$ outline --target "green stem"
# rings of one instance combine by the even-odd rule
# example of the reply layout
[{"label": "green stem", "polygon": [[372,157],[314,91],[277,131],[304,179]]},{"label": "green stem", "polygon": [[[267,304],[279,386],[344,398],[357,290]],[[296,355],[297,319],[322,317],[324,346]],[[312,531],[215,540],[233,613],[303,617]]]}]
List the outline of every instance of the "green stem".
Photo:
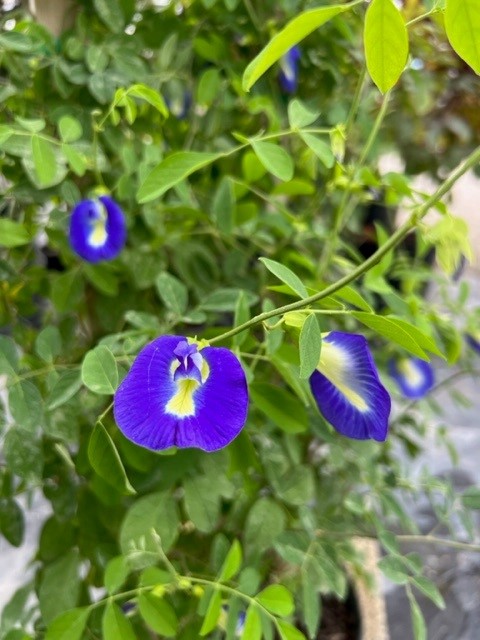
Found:
[{"label": "green stem", "polygon": [[416,227],[418,223],[426,214],[453,186],[464,174],[480,162],[480,147],[478,147],[450,175],[445,181],[423,204],[415,208],[407,221],[395,231],[389,239],[369,258],[351,272],[321,291],[304,299],[277,308],[270,311],[259,314],[248,321],[209,340],[210,344],[225,340],[270,318],[292,311],[304,308],[333,294],[361,276],[382,259],[388,252],[394,248]]},{"label": "green stem", "polygon": [[399,542],[415,542],[448,547],[461,550],[466,550],[474,552],[480,552],[480,545],[469,543],[465,543],[437,537],[430,535],[397,535],[396,537]]},{"label": "green stem", "polygon": [[361,98],[366,81],[367,77],[367,71],[366,67],[364,67],[359,78],[353,100],[347,118],[345,125],[345,130],[346,136],[347,142],[348,140],[350,131],[359,109]]}]

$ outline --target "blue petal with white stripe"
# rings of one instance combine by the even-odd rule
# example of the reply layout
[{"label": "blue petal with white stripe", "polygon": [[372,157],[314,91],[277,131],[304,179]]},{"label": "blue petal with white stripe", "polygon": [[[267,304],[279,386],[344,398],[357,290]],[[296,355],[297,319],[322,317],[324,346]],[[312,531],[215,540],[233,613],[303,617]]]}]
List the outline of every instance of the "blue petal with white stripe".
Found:
[{"label": "blue petal with white stripe", "polygon": [[127,438],[139,445],[154,450],[161,450],[173,447],[185,448],[194,447],[209,451],[215,451],[228,445],[239,433],[245,425],[248,409],[248,390],[245,375],[240,362],[232,352],[226,348],[209,346],[199,349],[198,344],[181,336],[165,335],[154,340],[141,350],[114,396],[114,414],[117,425]]},{"label": "blue petal with white stripe", "polygon": [[389,361],[389,372],[392,378],[395,380],[404,396],[411,399],[418,399],[424,397],[434,385],[435,381],[434,371],[431,364],[418,358],[400,358]]},{"label": "blue petal with white stripe", "polygon": [[380,381],[375,364],[368,347],[366,339],[360,335],[333,331],[323,337],[322,347],[319,365],[310,378],[310,386],[319,409],[323,416],[342,435],[356,439],[372,439],[383,442],[387,435],[391,402],[389,394]]},{"label": "blue petal with white stripe", "polygon": [[286,93],[293,93],[297,90],[299,77],[299,62],[301,55],[300,50],[298,46],[293,46],[280,60],[280,64],[279,81],[282,88]]},{"label": "blue petal with white stripe", "polygon": [[102,196],[97,200],[83,200],[76,205],[71,214],[69,232],[70,245],[75,253],[85,260],[91,263],[114,259],[122,250],[126,241],[126,224],[123,212],[117,203],[111,198],[107,196]]}]

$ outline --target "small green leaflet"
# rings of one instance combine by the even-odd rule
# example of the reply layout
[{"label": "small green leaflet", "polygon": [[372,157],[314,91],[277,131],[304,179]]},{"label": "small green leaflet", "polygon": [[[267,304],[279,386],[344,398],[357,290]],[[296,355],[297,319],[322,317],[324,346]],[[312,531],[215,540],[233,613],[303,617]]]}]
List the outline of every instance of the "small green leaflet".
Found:
[{"label": "small green leaflet", "polygon": [[50,186],[55,179],[56,175],[56,161],[55,156],[51,142],[37,135],[33,135],[31,140],[32,154],[36,174],[40,187]]},{"label": "small green leaflet", "polygon": [[242,563],[242,549],[239,541],[235,539],[224,561],[218,577],[218,581],[225,582],[229,580],[238,573]]},{"label": "small green leaflet", "polygon": [[283,30],[276,34],[266,46],[247,67],[243,76],[242,86],[245,91],[249,91],[259,78],[292,47],[297,44],[316,29],[324,24],[335,16],[349,9],[352,5],[347,4],[343,5],[336,5],[329,7],[323,7],[303,12],[288,23]]},{"label": "small green leaflet", "polygon": [[308,297],[308,293],[306,288],[303,283],[297,275],[287,267],[276,261],[263,257],[258,259],[264,264],[267,269],[283,282],[289,286],[299,297],[304,299]]},{"label": "small green leaflet", "polygon": [[246,615],[243,633],[241,637],[242,640],[261,640],[262,636],[262,628],[261,619],[257,609],[253,603],[249,607]]},{"label": "small green leaflet", "polygon": [[60,118],[58,125],[60,136],[63,142],[67,143],[74,142],[81,138],[83,131],[81,124],[77,119],[69,115],[65,115]]},{"label": "small green leaflet", "polygon": [[382,93],[386,93],[396,84],[406,64],[409,50],[408,35],[403,17],[391,0],[372,0],[367,10],[365,19],[364,42],[367,68],[372,79]]},{"label": "small green leaflet", "polygon": [[193,173],[222,157],[223,153],[213,153],[182,151],[173,154],[164,160],[152,170],[138,190],[137,197],[138,202],[142,204],[150,201],[162,195],[169,189],[183,180]]},{"label": "small green leaflet", "polygon": [[408,323],[404,322],[399,322],[395,319],[364,312],[352,312],[352,315],[374,331],[402,347],[414,355],[428,361],[429,359],[423,348],[424,345],[420,346],[416,338],[421,332],[414,327],[415,331],[408,331]]},{"label": "small green leaflet", "polygon": [[103,640],[137,640],[137,638],[130,621],[124,614],[117,604],[111,601],[107,601],[102,621]]},{"label": "small green leaflet", "polygon": [[480,76],[480,6],[478,0],[446,0],[445,25],[447,36],[452,47],[459,56]]},{"label": "small green leaflet", "polygon": [[88,448],[88,458],[95,472],[114,488],[121,493],[128,495],[136,494],[135,490],[131,485],[126,474],[122,461],[113,441],[108,433],[102,423],[98,422],[95,426],[90,438]]},{"label": "small green leaflet", "polygon": [[284,181],[289,181],[293,178],[294,172],[294,163],[290,155],[280,145],[270,142],[252,140],[251,145],[259,160],[266,169],[275,176]]},{"label": "small green leaflet", "polygon": [[413,595],[409,589],[407,592],[409,599],[411,611],[412,625],[415,640],[427,640],[427,631],[425,621],[423,615],[419,606]]},{"label": "small green leaflet", "polygon": [[59,615],[49,626],[44,640],[80,640],[87,622],[90,612],[88,607],[78,608],[67,611]]},{"label": "small green leaflet", "polygon": [[83,361],[81,372],[82,381],[92,392],[102,395],[110,395],[114,393],[119,383],[117,364],[111,351],[105,345],[100,345],[87,353]]},{"label": "small green leaflet", "polygon": [[412,584],[425,595],[440,609],[445,609],[446,605],[443,597],[435,584],[430,580],[421,576],[412,577]]},{"label": "small green leaflet", "polygon": [[322,340],[320,327],[316,315],[312,313],[306,318],[301,329],[299,339],[300,367],[300,378],[305,379],[309,378],[319,364]]},{"label": "small green leaflet", "polygon": [[142,99],[149,103],[152,106],[165,118],[169,115],[168,109],[162,96],[153,88],[143,84],[134,84],[125,93],[128,95]]},{"label": "small green leaflet", "polygon": [[332,168],[335,163],[335,157],[331,148],[331,146],[317,136],[307,132],[300,131],[300,136],[305,143],[311,150],[327,168]]},{"label": "small green leaflet", "polygon": [[5,218],[0,218],[0,247],[12,248],[30,243],[30,237],[28,232],[24,225],[18,222]]},{"label": "small green leaflet", "polygon": [[312,124],[319,116],[320,112],[316,111],[312,111],[302,102],[298,99],[293,99],[288,106],[288,117],[290,125],[293,129],[298,129]]},{"label": "small green leaflet", "polygon": [[222,597],[220,591],[216,590],[211,597],[199,635],[204,636],[210,633],[216,626],[221,613],[221,609]]},{"label": "small green leaflet", "polygon": [[273,584],[268,586],[256,596],[256,600],[271,613],[282,617],[290,615],[294,610],[294,604],[293,597],[287,588],[279,584]]},{"label": "small green leaflet", "polygon": [[156,288],[159,295],[166,307],[176,315],[180,316],[184,314],[187,308],[188,302],[188,292],[186,287],[179,279],[167,272],[161,272],[157,277],[155,281]]},{"label": "small green leaflet", "polygon": [[165,637],[172,638],[176,637],[179,623],[174,609],[169,603],[158,597],[149,593],[143,593],[139,595],[138,602],[140,613],[142,617],[150,628],[155,632]]}]

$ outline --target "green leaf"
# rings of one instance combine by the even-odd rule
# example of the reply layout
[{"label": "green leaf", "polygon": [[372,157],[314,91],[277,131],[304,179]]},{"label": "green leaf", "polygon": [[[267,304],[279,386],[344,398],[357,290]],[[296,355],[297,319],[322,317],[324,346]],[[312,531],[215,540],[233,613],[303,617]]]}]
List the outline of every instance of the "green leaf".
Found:
[{"label": "green leaf", "polygon": [[476,73],[480,75],[480,14],[478,0],[446,0],[445,19],[445,25],[447,36],[452,47],[455,51]]},{"label": "green leaf", "polygon": [[241,568],[242,560],[242,549],[238,540],[234,540],[230,549],[225,559],[217,579],[220,582],[226,582],[236,575]]},{"label": "green leaf", "polygon": [[276,261],[263,257],[259,259],[271,273],[272,273],[279,279],[290,287],[299,297],[304,299],[308,297],[308,292],[304,284],[296,274],[287,267]]},{"label": "green leaf", "polygon": [[25,526],[23,511],[15,500],[11,498],[0,498],[0,531],[5,538],[12,546],[19,547],[23,542]]},{"label": "green leaf", "polygon": [[80,594],[80,580],[79,576],[80,566],[80,562],[77,550],[70,550],[67,554],[61,557],[45,568],[38,591],[40,608],[44,621],[47,625],[54,620],[57,616],[66,611],[75,608]]},{"label": "green leaf", "polygon": [[123,585],[130,572],[125,556],[121,555],[109,560],[105,569],[104,582],[105,587],[108,593],[113,595]]},{"label": "green leaf", "polygon": [[408,333],[403,326],[394,319],[383,316],[376,315],[363,312],[352,312],[352,315],[358,320],[379,334],[387,338],[396,344],[398,344],[411,353],[425,360],[430,360],[425,352],[419,345],[411,333]]},{"label": "green leaf", "polygon": [[103,615],[102,624],[103,640],[137,640],[134,630],[130,621],[124,614],[117,604],[111,601],[108,601]]},{"label": "green leaf", "polygon": [[57,310],[61,312],[66,312],[74,308],[81,298],[83,293],[83,281],[77,270],[72,270],[58,276],[53,283],[51,292],[52,300]]},{"label": "green leaf", "polygon": [[134,84],[127,90],[127,94],[144,100],[152,106],[164,117],[168,117],[169,112],[164,100],[160,93],[151,87],[143,84]]},{"label": "green leaf", "polygon": [[403,319],[394,317],[396,318],[389,318],[398,326],[405,330],[417,343],[422,349],[427,350],[444,359],[445,359],[445,355],[443,354],[435,343],[433,339],[415,326]]},{"label": "green leaf", "polygon": [[47,140],[36,135],[33,135],[31,141],[33,160],[36,174],[40,187],[46,187],[52,185],[55,181],[57,171],[56,166],[56,160],[52,144]]},{"label": "green leaf", "polygon": [[212,203],[212,214],[216,225],[221,232],[228,235],[232,234],[235,202],[235,196],[232,181],[227,175],[221,181],[214,195]]},{"label": "green leaf", "polygon": [[249,291],[236,288],[221,288],[214,291],[203,299],[200,305],[200,308],[206,311],[226,312],[235,310],[240,293],[243,293],[245,300],[245,304],[250,307],[257,302],[258,298],[256,295]]},{"label": "green leaf", "polygon": [[152,537],[152,528],[157,533],[161,540],[162,549],[167,552],[177,538],[178,533],[179,519],[177,506],[173,497],[166,492],[156,492],[142,497],[136,500],[127,512],[121,526],[119,540],[122,553],[128,555],[135,549],[142,547],[149,551],[154,552],[154,563],[158,557],[158,548]]},{"label": "green leaf", "polygon": [[12,248],[28,244],[30,241],[30,236],[25,226],[21,223],[5,218],[0,218],[0,246],[8,248]]},{"label": "green leaf", "polygon": [[310,125],[319,117],[320,113],[319,111],[311,111],[303,102],[298,99],[293,99],[288,106],[288,117],[290,125],[292,129],[298,129]]},{"label": "green leaf", "polygon": [[306,132],[300,131],[300,136],[305,143],[313,152],[325,166],[326,168],[331,169],[335,163],[335,157],[330,145],[328,144],[316,135]]},{"label": "green leaf", "polygon": [[258,594],[257,593],[256,599],[262,606],[275,615],[286,617],[293,613],[294,609],[294,604],[293,597],[289,590],[284,586],[279,584],[273,584],[268,586]]},{"label": "green leaf", "polygon": [[5,437],[3,448],[5,458],[10,471],[22,478],[32,481],[38,481],[42,474],[43,464],[43,458],[41,449],[34,434],[22,428],[17,427],[9,430]]},{"label": "green leaf", "polygon": [[182,316],[186,311],[188,303],[188,291],[184,284],[177,278],[167,272],[161,272],[157,277],[155,281],[155,286],[160,297],[167,308],[178,316]]},{"label": "green leaf", "polygon": [[118,0],[93,0],[94,7],[98,15],[108,29],[115,33],[120,33],[125,25],[124,15]]},{"label": "green leaf", "polygon": [[305,408],[297,398],[284,389],[265,383],[254,383],[250,388],[251,397],[256,407],[262,411],[265,415],[281,429],[288,433],[299,433],[305,431],[308,425],[308,418]]},{"label": "green leaf", "polygon": [[60,118],[58,125],[60,136],[63,142],[68,143],[73,142],[81,138],[83,131],[81,123],[77,119],[70,115],[65,115]]},{"label": "green leaf", "polygon": [[75,395],[82,385],[82,380],[80,375],[80,371],[65,371],[60,376],[53,387],[46,401],[46,408],[51,411],[63,405]]},{"label": "green leaf", "polygon": [[156,167],[152,170],[138,190],[137,197],[138,202],[142,204],[150,201],[164,194],[167,190],[176,185],[193,173],[221,158],[223,154],[219,153],[213,153],[182,151],[173,154],[164,160]]},{"label": "green leaf", "polygon": [[88,457],[91,464],[96,473],[119,492],[127,495],[131,495],[136,493],[129,481],[124,467],[119,454],[111,438],[102,423],[98,422],[95,426],[89,440],[88,451]]},{"label": "green leaf", "polygon": [[87,353],[82,364],[81,375],[83,384],[96,394],[105,395],[110,395],[114,393],[118,385],[119,379],[117,366],[114,355],[106,346],[100,345]]},{"label": "green leaf", "polygon": [[292,179],[294,174],[294,163],[290,155],[280,145],[270,142],[251,140],[251,145],[259,160],[268,171],[283,181],[288,181]]},{"label": "green leaf", "polygon": [[310,578],[310,571],[302,570],[301,575],[301,597],[303,616],[309,637],[313,639],[317,637],[321,613],[321,599],[318,590],[318,585]]},{"label": "green leaf", "polygon": [[305,379],[309,378],[319,364],[320,358],[322,337],[319,323],[315,314],[310,314],[305,321],[300,332],[299,341],[300,365],[300,378]]},{"label": "green leaf", "polygon": [[43,401],[39,391],[38,387],[28,380],[23,380],[10,387],[9,392],[9,401],[11,413],[16,424],[25,429],[34,432],[42,422],[43,418]]},{"label": "green leaf", "polygon": [[407,29],[403,18],[400,12],[391,0],[372,0],[367,10],[365,19],[364,42],[367,68],[372,79],[382,93],[387,92],[396,84],[407,62],[409,49]]},{"label": "green leaf", "polygon": [[65,612],[57,616],[49,626],[44,640],[81,640],[89,615],[90,611],[88,607],[83,607],[74,609]]},{"label": "green leaf", "polygon": [[177,637],[178,621],[175,611],[169,603],[154,595],[147,593],[139,594],[138,602],[140,613],[146,623],[153,631],[166,637]]},{"label": "green leaf", "polygon": [[391,581],[397,584],[404,584],[408,583],[410,576],[404,564],[399,556],[385,556],[378,562],[378,566],[384,575]]},{"label": "green leaf", "polygon": [[276,538],[285,530],[286,522],[286,516],[283,508],[271,498],[261,497],[254,504],[250,510],[246,519],[245,528],[245,544],[249,555],[257,555],[270,548]]},{"label": "green leaf", "polygon": [[461,496],[462,503],[466,508],[475,510],[480,509],[480,488],[474,487],[470,487],[465,490]]},{"label": "green leaf", "polygon": [[54,358],[60,354],[62,350],[62,341],[60,333],[57,327],[51,326],[46,326],[37,336],[35,342],[35,351],[40,358],[46,362],[52,362]]},{"label": "green leaf", "polygon": [[0,47],[4,48],[4,49],[21,53],[27,53],[32,52],[38,47],[31,38],[25,34],[17,31],[13,31],[11,32],[4,32],[0,33]]},{"label": "green leaf", "polygon": [[219,515],[220,503],[220,497],[217,491],[213,490],[210,479],[206,477],[186,478],[183,484],[185,505],[188,515],[199,531],[206,533],[210,532],[216,527]]},{"label": "green leaf", "polygon": [[304,634],[295,627],[288,622],[280,620],[278,622],[281,640],[306,640]]},{"label": "green leaf", "polygon": [[415,640],[427,640],[427,630],[424,618],[419,606],[415,599],[413,595],[409,594],[409,598],[411,613],[412,624],[413,632]]},{"label": "green leaf", "polygon": [[203,622],[202,626],[199,633],[200,636],[204,636],[211,632],[216,626],[220,616],[221,611],[222,597],[220,591],[216,590],[211,597]]},{"label": "green leaf", "polygon": [[0,145],[8,140],[11,136],[15,134],[15,129],[14,129],[8,125],[6,125],[0,124]]},{"label": "green leaf", "polygon": [[412,584],[418,589],[426,596],[440,609],[445,609],[446,605],[443,597],[437,587],[432,581],[427,578],[420,576],[418,576],[411,579]]},{"label": "green leaf", "polygon": [[254,604],[251,604],[248,609],[246,614],[243,632],[240,640],[261,640],[262,636],[262,625],[260,615],[257,608]]},{"label": "green leaf", "polygon": [[329,7],[323,7],[303,12],[292,20],[278,33],[272,39],[247,67],[244,73],[242,84],[244,90],[248,91],[262,75],[290,49],[315,30],[337,15],[349,9],[350,5],[337,5]]},{"label": "green leaf", "polygon": [[70,168],[76,175],[80,176],[84,176],[87,166],[87,160],[85,156],[73,147],[67,144],[62,144],[62,151],[66,158]]},{"label": "green leaf", "polygon": [[[250,318],[250,312],[248,302],[245,294],[243,290],[238,294],[237,302],[235,307],[234,322],[234,326],[237,327],[247,322]],[[233,343],[234,347],[239,348],[243,343],[248,335],[248,331],[243,331],[233,337]]]}]

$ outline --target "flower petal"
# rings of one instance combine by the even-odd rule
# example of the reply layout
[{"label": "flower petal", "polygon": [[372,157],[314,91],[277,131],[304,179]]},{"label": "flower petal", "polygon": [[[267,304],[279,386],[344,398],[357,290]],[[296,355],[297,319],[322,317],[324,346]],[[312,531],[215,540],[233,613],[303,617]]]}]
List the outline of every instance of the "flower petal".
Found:
[{"label": "flower petal", "polygon": [[320,411],[340,434],[357,439],[374,439],[382,442],[386,439],[391,405],[390,396],[381,383],[366,340],[363,336],[339,332],[331,332],[323,338],[321,356],[319,366],[310,378],[311,389]]},{"label": "flower petal", "polygon": [[479,335],[472,333],[467,333],[465,336],[466,340],[470,347],[472,347],[476,352],[480,353],[480,333],[479,331]]},{"label": "flower petal", "polygon": [[94,200],[85,200],[78,203],[72,212],[70,221],[69,236],[70,243],[74,252],[88,262],[94,263],[104,260],[110,260],[116,257],[124,247],[126,240],[126,227],[124,214],[116,202],[108,196],[101,196],[98,202]]},{"label": "flower petal", "polygon": [[283,90],[288,93],[293,93],[296,91],[298,84],[298,62],[301,56],[299,47],[293,46],[280,60],[279,82]]},{"label": "flower petal", "polygon": [[417,399],[425,396],[434,384],[434,371],[432,367],[429,363],[418,358],[402,358],[400,359],[394,359],[389,362],[389,374],[397,383],[401,391],[406,398]]},{"label": "flower petal", "polygon": [[194,447],[213,452],[228,445],[240,432],[246,421],[248,409],[248,393],[245,375],[240,363],[232,352],[225,348],[207,347],[200,352],[205,364],[202,381],[190,378],[180,378],[174,381],[173,368],[178,361],[175,351],[184,338],[179,336],[161,336],[143,348],[135,360],[130,371],[115,394],[114,403],[114,413],[117,424],[126,437],[139,445],[155,450],[160,450],[172,447]]}]

